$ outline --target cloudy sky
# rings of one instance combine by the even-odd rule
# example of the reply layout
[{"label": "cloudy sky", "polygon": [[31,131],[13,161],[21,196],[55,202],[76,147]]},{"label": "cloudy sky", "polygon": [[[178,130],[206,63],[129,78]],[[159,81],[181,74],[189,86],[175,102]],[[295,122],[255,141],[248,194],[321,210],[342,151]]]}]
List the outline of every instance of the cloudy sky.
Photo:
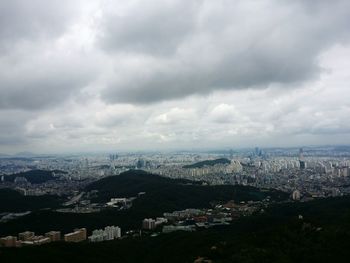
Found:
[{"label": "cloudy sky", "polygon": [[43,152],[47,153],[104,150],[146,150],[265,146],[290,146],[330,144],[350,144],[350,1],[346,0],[214,0],[113,0],[0,0],[0,153],[12,153],[20,151]]}]

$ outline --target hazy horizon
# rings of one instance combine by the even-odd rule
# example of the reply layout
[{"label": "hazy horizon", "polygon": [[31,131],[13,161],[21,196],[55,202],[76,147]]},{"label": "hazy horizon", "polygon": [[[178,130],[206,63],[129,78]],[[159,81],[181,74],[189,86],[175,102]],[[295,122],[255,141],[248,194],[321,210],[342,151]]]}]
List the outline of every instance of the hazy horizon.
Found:
[{"label": "hazy horizon", "polygon": [[151,149],[108,149],[79,151],[63,151],[59,152],[55,151],[48,152],[30,151],[21,151],[9,153],[10,152],[0,152],[0,156],[17,157],[43,156],[48,155],[52,156],[79,155],[97,155],[120,154],[149,154],[158,153],[162,154],[179,153],[209,153],[216,153],[227,154],[231,151],[235,153],[254,152],[256,148],[268,152],[280,149],[281,150],[294,150],[297,154],[301,148],[305,151],[311,150],[331,148],[349,148],[343,150],[346,152],[350,151],[350,144],[326,145],[319,145],[306,145],[284,146],[262,146],[258,145],[245,147],[219,147],[207,148],[203,147],[191,148],[175,148],[159,149],[155,148]]}]

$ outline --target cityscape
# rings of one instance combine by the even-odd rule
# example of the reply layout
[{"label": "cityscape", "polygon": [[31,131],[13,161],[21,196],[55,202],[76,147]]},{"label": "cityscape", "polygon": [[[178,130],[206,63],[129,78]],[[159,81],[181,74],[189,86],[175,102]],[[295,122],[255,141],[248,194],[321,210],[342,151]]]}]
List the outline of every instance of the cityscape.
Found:
[{"label": "cityscape", "polygon": [[[9,157],[0,159],[0,168],[1,188],[12,188],[28,196],[38,196],[47,194],[62,195],[75,195],[72,201],[67,204],[79,201],[83,196],[76,193],[90,183],[104,177],[118,175],[131,169],[139,169],[165,177],[176,179],[186,179],[210,185],[220,185],[229,184],[248,185],[263,188],[272,188],[287,192],[299,191],[306,197],[320,197],[345,195],[350,193],[348,188],[350,172],[350,147],[308,147],[306,152],[303,148],[270,149],[266,150],[256,147],[250,151],[246,150],[238,151],[229,150],[216,153],[193,153],[189,152],[161,153],[130,153],[65,156]],[[51,171],[42,182],[31,183],[24,175],[32,170]],[[125,203],[128,200],[121,200]]]},{"label": "cityscape", "polygon": [[[180,231],[193,231],[228,225],[241,217],[263,212],[269,206],[274,203],[297,202],[306,202],[323,198],[350,195],[350,147],[334,147],[316,147],[273,149],[263,149],[257,148],[232,151],[232,149],[212,152],[138,153],[124,153],[60,156],[4,157],[0,159],[1,175],[0,189],[12,189],[24,196],[38,196],[55,195],[63,197],[61,207],[53,211],[60,213],[71,213],[80,214],[99,213],[106,210],[126,211],[132,207],[134,202],[147,196],[147,192],[142,191],[133,196],[115,196],[106,202],[94,203],[94,199],[98,194],[98,190],[85,191],[87,186],[104,178],[119,176],[128,171],[141,171],[167,178],[184,180],[205,186],[232,185],[250,186],[259,189],[274,189],[285,194],[286,198],[278,201],[270,196],[258,201],[242,201],[212,202],[210,208],[189,207],[180,211],[168,211],[163,213],[162,217],[144,218],[136,229],[122,229],[118,226],[106,226],[102,229],[76,228],[73,232],[62,234],[60,230],[51,230],[38,236],[32,231],[28,230],[12,236],[4,236],[0,240],[3,247],[18,247],[45,244],[58,241],[71,242],[97,242],[146,236],[156,237],[157,235]],[[0,222],[5,223],[28,215],[33,211],[22,211],[18,213],[2,213]]]}]

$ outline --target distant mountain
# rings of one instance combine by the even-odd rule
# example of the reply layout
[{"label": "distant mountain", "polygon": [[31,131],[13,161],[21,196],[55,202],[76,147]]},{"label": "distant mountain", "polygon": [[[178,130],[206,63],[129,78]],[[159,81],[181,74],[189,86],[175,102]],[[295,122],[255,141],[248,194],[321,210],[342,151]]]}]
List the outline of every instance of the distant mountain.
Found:
[{"label": "distant mountain", "polygon": [[19,157],[33,157],[37,155],[33,153],[28,151],[23,151],[25,152],[19,152],[15,154],[14,155],[14,156]]},{"label": "distant mountain", "polygon": [[203,161],[188,165],[183,166],[183,168],[203,168],[205,166],[213,166],[217,164],[230,164],[231,162],[231,161],[225,158],[218,158],[220,159],[211,160],[207,160]]}]

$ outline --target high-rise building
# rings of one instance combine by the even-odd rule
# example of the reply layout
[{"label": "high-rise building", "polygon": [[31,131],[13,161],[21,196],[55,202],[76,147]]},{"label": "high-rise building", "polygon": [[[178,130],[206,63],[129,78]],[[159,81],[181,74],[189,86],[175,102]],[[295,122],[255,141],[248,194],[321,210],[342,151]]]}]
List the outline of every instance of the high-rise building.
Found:
[{"label": "high-rise building", "polygon": [[304,160],[303,149],[304,148],[300,148],[299,150],[299,154],[298,158],[299,156],[299,161],[303,161]]},{"label": "high-rise building", "polygon": [[154,219],[150,218],[148,219],[144,219],[142,223],[142,228],[145,229],[151,230],[155,228],[156,226],[156,221]]},{"label": "high-rise building", "polygon": [[117,226],[107,226],[106,228],[105,226],[105,231],[107,235],[107,240],[112,240],[116,238],[120,238],[121,236],[121,229]]},{"label": "high-rise building", "polygon": [[119,159],[118,158],[118,154],[111,154],[109,155],[110,161],[112,161]]},{"label": "high-rise building", "polygon": [[299,151],[299,165],[301,166],[299,166],[301,170],[307,169],[306,168],[306,163],[304,159],[303,152],[303,148],[300,148]]},{"label": "high-rise building", "polygon": [[300,200],[301,196],[301,195],[300,191],[296,190],[294,191],[293,191],[292,195],[292,199],[296,201]]},{"label": "high-rise building", "polygon": [[305,161],[299,160],[300,168],[302,170],[306,169],[306,162]]},{"label": "high-rise building", "polygon": [[106,226],[104,230],[100,229],[95,230],[93,231],[91,236],[88,237],[89,241],[94,242],[98,242],[116,239],[121,237],[121,229],[117,226]]},{"label": "high-rise building", "polygon": [[145,161],[142,159],[138,159],[137,163],[136,164],[136,168],[140,169],[144,167],[145,165]]}]

